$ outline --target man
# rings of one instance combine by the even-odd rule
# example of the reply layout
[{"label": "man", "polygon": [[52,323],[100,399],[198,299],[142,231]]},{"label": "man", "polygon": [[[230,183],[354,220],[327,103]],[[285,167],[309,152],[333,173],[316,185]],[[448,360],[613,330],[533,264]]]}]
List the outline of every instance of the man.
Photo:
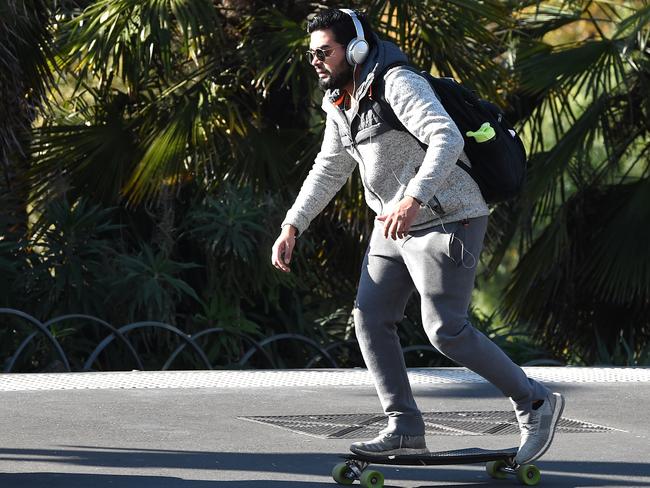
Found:
[{"label": "man", "polygon": [[[423,324],[431,343],[447,357],[479,374],[501,390],[513,402],[521,430],[521,444],[516,459],[519,465],[536,459],[548,449],[564,405],[563,397],[528,377],[501,350],[468,322],[467,314],[479,256],[490,212],[474,179],[456,164],[458,158],[469,164],[463,150],[463,138],[423,76],[394,64],[407,62],[406,56],[393,44],[379,39],[360,15],[352,11],[332,9],[322,12],[309,22],[310,45],[309,60],[325,93],[322,106],[327,115],[324,138],[321,148],[292,208],[288,212],[272,251],[272,264],[282,271],[288,272],[296,237],[304,231],[315,216],[322,211],[358,165],[364,186],[367,203],[378,215],[363,264],[354,311],[355,331],[366,365],[373,378],[388,424],[376,439],[352,444],[352,452],[365,455],[416,454],[427,452],[424,423],[411,390],[396,329],[411,293],[420,292]],[[374,79],[383,75],[385,82],[385,98],[409,133],[390,128],[372,111],[371,94]]]}]

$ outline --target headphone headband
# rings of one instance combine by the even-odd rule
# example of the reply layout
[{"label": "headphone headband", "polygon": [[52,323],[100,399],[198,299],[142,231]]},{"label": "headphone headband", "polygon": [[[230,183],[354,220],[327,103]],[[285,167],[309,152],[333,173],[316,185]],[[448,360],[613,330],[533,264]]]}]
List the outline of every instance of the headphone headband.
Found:
[{"label": "headphone headband", "polygon": [[349,9],[338,9],[350,16],[353,22],[356,32],[356,38],[360,40],[365,40],[363,28],[356,14],[353,10]]}]

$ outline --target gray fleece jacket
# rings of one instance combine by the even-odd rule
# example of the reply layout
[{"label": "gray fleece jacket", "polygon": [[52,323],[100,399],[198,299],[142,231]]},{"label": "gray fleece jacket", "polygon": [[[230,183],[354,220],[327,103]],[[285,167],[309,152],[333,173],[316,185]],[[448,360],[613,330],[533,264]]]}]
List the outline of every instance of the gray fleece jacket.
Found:
[{"label": "gray fleece jacket", "polygon": [[[378,216],[387,213],[406,195],[428,204],[420,209],[411,229],[416,230],[454,221],[488,215],[489,210],[476,183],[469,174],[456,164],[458,159],[469,162],[463,150],[463,139],[458,129],[445,110],[425,78],[399,66],[391,69],[385,74],[385,97],[396,115],[410,133],[396,130],[377,130],[379,124],[372,124],[373,113],[361,113],[354,115],[361,118],[361,127],[357,132],[353,132],[345,112],[333,103],[340,95],[337,90],[325,92],[322,107],[327,116],[324,137],[320,151],[292,207],[287,213],[282,225],[293,225],[300,235],[332,199],[358,165],[365,190],[366,203]],[[377,44],[362,67],[355,99],[362,100],[367,96],[375,77],[391,64],[408,60],[395,44],[377,39]],[[413,136],[428,146],[426,153]]]}]

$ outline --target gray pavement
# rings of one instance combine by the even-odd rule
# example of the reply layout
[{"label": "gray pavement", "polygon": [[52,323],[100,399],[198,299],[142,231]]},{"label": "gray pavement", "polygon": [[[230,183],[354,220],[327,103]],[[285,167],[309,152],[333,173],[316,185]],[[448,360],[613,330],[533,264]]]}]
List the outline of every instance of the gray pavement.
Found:
[{"label": "gray pavement", "polygon": [[[325,439],[239,418],[243,416],[308,415],[381,412],[373,387],[364,370],[245,372],[89,373],[38,375],[0,375],[0,488],[97,488],[328,487],[336,486],[329,473],[350,444],[351,439]],[[542,471],[542,486],[565,487],[650,487],[650,370],[602,370],[563,368],[533,368],[534,373],[568,398],[564,417],[617,429],[603,433],[559,433],[549,452],[536,463]],[[419,407],[428,412],[507,410],[511,406],[495,388],[462,369],[414,370],[410,372]],[[481,465],[423,467],[380,467],[388,487],[493,486],[517,486],[517,480],[491,481]],[[517,445],[517,435],[428,435],[431,451],[470,447],[499,448]]]}]

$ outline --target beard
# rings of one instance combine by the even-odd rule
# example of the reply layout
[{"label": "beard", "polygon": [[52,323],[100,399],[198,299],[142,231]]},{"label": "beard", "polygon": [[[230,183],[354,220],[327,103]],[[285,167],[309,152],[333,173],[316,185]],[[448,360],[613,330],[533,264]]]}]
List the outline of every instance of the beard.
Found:
[{"label": "beard", "polygon": [[330,77],[323,78],[319,78],[318,83],[319,87],[324,91],[328,90],[341,89],[347,85],[352,80],[353,74],[353,67],[351,66],[344,60],[341,64],[334,69],[334,72],[328,71]]}]

